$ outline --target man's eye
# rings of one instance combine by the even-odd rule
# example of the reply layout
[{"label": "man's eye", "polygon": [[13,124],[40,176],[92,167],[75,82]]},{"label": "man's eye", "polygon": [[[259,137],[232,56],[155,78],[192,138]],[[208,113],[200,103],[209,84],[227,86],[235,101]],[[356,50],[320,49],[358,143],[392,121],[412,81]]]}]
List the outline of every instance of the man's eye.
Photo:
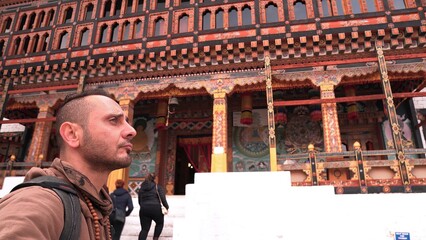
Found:
[{"label": "man's eye", "polygon": [[112,118],[111,117],[110,122],[115,123],[119,122],[118,121],[118,118],[114,118],[116,117]]}]

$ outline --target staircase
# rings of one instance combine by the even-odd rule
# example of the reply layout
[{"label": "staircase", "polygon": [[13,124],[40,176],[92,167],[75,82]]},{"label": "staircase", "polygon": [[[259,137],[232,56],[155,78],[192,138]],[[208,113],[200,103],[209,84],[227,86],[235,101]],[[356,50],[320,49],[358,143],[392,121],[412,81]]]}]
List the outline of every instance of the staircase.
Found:
[{"label": "staircase", "polygon": [[[169,207],[169,214],[165,216],[165,221],[163,230],[159,240],[173,240],[173,226],[176,219],[184,218],[185,210],[185,196],[166,196]],[[121,240],[133,240],[138,239],[138,236],[141,229],[139,217],[139,206],[137,197],[133,199],[134,209],[131,214],[131,215],[126,218],[126,222],[122,233]],[[153,221],[148,235],[148,239],[152,239],[154,231],[155,225]]]},{"label": "staircase", "polygon": [[[424,205],[426,201],[426,193],[352,194],[345,194],[335,195],[333,186],[291,187],[290,172],[247,172],[245,173],[195,173],[195,184],[188,184],[186,188],[184,217],[175,218],[173,224],[173,240],[232,240],[236,239],[253,240],[309,240],[316,239],[339,240],[384,240],[409,239],[426,240],[426,229],[423,225],[426,221],[426,213]],[[402,234],[406,238],[399,238]]]}]

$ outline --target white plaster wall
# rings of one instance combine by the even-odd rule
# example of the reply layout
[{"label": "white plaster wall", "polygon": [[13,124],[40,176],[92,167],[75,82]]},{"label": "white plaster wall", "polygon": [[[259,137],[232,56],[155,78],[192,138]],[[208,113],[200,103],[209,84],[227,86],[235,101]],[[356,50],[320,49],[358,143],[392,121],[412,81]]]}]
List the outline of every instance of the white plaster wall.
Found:
[{"label": "white plaster wall", "polygon": [[[426,107],[426,97],[416,97],[412,99],[414,103],[415,109],[425,109]],[[421,92],[425,92],[426,90],[424,87],[421,91]]]},{"label": "white plaster wall", "polygon": [[5,177],[3,184],[3,185],[2,189],[0,189],[0,198],[2,198],[6,195],[17,185],[23,182],[24,181],[24,177],[22,176],[17,176],[19,177],[13,176],[8,176],[10,177]]},{"label": "white plaster wall", "polygon": [[181,219],[176,219],[174,224],[173,239],[178,240],[194,240],[269,239],[309,240],[313,239],[342,240],[388,240],[395,239],[394,232],[409,232],[412,240],[426,240],[426,208],[424,204],[426,200],[426,194],[369,194],[335,195],[332,186],[300,187],[290,187],[290,172],[253,172],[249,173],[197,173],[195,177],[195,183],[187,186],[185,199],[186,203],[185,217]]}]

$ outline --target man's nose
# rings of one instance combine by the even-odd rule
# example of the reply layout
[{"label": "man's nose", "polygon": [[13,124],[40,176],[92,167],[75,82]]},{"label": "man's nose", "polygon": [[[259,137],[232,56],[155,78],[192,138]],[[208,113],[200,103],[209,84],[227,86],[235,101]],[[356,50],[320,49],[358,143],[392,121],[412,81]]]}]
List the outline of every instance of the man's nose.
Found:
[{"label": "man's nose", "polygon": [[135,137],[137,133],[135,129],[128,123],[126,123],[127,127],[126,125],[126,137],[130,139],[134,138]]}]

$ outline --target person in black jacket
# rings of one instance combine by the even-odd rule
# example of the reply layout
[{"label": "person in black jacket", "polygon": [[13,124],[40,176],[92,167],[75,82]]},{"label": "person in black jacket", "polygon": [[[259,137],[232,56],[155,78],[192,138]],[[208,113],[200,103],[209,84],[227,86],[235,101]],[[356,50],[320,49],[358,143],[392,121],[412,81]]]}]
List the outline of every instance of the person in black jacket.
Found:
[{"label": "person in black jacket", "polygon": [[151,173],[148,173],[145,178],[138,193],[138,199],[140,207],[139,218],[140,216],[141,230],[139,236],[139,240],[146,240],[149,231],[151,226],[152,220],[154,220],[155,224],[154,236],[153,239],[158,240],[161,233],[163,229],[164,223],[164,216],[161,209],[159,195],[164,206],[169,210],[169,206],[166,199],[164,189],[160,186],[155,183],[155,174]]},{"label": "person in black jacket", "polygon": [[[116,189],[113,193],[110,194],[110,195],[113,202],[114,208],[120,209],[126,212],[126,216],[129,216],[134,208],[133,205],[131,196],[127,190],[123,188],[125,182],[123,180],[119,179],[115,181]],[[119,240],[123,229],[124,227],[125,221],[123,222],[111,220],[111,223],[114,229],[113,234],[113,240]]]}]

